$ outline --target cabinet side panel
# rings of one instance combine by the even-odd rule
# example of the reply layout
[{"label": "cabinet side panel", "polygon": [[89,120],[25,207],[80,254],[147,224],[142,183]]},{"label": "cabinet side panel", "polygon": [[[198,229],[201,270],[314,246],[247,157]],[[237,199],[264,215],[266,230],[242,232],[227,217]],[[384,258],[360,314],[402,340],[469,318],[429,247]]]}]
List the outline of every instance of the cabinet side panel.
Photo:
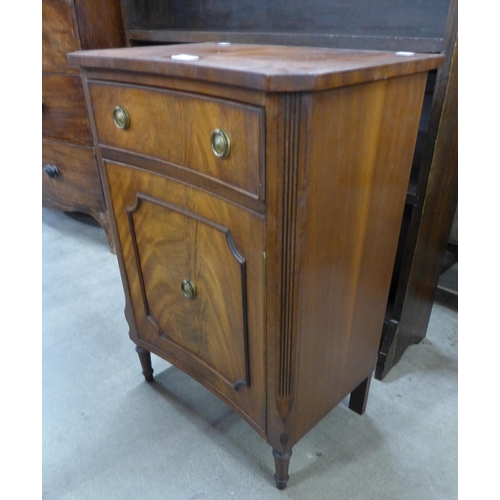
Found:
[{"label": "cabinet side panel", "polygon": [[425,73],[314,94],[312,98],[310,141],[303,178],[304,186],[299,204],[298,223],[301,227],[299,272],[298,377],[296,408],[297,421],[296,438],[300,438],[364,379],[371,374],[375,364],[405,199],[426,79]]}]

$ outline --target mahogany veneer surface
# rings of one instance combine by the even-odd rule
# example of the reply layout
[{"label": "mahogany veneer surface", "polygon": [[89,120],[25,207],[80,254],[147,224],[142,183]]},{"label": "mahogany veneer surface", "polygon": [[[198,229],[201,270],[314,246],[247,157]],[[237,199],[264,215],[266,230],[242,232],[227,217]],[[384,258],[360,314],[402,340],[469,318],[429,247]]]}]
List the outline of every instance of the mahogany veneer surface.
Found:
[{"label": "mahogany veneer surface", "polygon": [[[288,479],[288,466],[293,445],[350,392],[350,408],[360,413],[365,409],[370,377],[374,371],[428,71],[442,64],[442,56],[343,50],[205,43],[186,46],[162,46],[70,53],[70,62],[81,67],[94,140],[114,234],[126,298],[126,315],[147,381],[153,378],[148,352],[157,353],[195,378],[233,408],[273,447],[277,488],[284,489]],[[230,153],[221,159],[211,152],[211,129],[223,129],[230,140]],[[114,106],[121,106],[129,113],[129,127],[120,130],[113,122]],[[182,295],[187,280],[192,287],[192,296]],[[191,61],[171,57],[184,54],[199,57]]]}]

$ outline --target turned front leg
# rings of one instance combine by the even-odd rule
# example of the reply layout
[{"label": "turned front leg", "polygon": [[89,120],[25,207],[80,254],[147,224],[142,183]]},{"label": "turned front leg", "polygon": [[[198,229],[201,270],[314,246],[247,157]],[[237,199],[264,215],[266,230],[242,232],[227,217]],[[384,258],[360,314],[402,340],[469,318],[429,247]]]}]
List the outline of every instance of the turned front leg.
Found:
[{"label": "turned front leg", "polygon": [[151,360],[151,353],[145,349],[139,346],[136,346],[136,351],[138,354],[142,368],[142,372],[144,376],[146,381],[149,382],[153,381],[153,371]]},{"label": "turned front leg", "polygon": [[288,472],[289,464],[292,451],[282,454],[273,448],[273,455],[275,463],[275,473],[274,477],[276,486],[279,490],[284,490],[288,481],[289,477]]}]

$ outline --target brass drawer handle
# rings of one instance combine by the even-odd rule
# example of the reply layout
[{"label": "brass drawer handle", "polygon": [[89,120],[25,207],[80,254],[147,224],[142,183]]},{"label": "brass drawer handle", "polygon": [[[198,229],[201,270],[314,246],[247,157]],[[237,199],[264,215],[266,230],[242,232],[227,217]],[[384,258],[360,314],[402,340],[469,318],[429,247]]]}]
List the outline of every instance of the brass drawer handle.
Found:
[{"label": "brass drawer handle", "polygon": [[225,131],[221,129],[216,129],[212,132],[211,139],[211,147],[213,152],[216,157],[220,158],[224,158],[228,156],[230,152],[230,141],[229,137]]},{"label": "brass drawer handle", "polygon": [[130,120],[129,115],[125,108],[121,106],[116,106],[113,111],[113,116],[114,122],[117,128],[124,130],[128,128],[130,124]]},{"label": "brass drawer handle", "polygon": [[196,294],[196,290],[194,284],[189,280],[183,280],[181,284],[181,290],[184,296],[190,299],[194,299],[194,298]]}]

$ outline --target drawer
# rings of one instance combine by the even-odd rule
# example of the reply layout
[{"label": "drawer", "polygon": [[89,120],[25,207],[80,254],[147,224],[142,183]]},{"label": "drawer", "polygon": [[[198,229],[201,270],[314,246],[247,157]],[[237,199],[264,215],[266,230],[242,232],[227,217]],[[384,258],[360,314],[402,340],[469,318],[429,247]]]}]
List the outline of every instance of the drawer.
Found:
[{"label": "drawer", "polygon": [[[43,197],[59,205],[77,208],[87,208],[97,211],[105,211],[105,205],[93,147],[78,146],[46,140],[42,140],[42,185]],[[48,165],[47,172],[44,171]]]},{"label": "drawer", "polygon": [[[264,199],[264,154],[264,110],[258,107],[194,94],[125,85],[90,83],[89,87],[99,144],[109,146],[156,158],[215,180],[240,191],[256,199]],[[217,157],[213,150],[213,133],[217,130],[223,130],[214,136],[223,142],[223,132],[230,142],[227,157]],[[126,129],[119,129],[114,122],[114,108],[119,105],[126,110],[129,122]]]},{"label": "drawer", "polygon": [[80,76],[64,75],[50,75],[44,74],[42,78],[42,97],[43,101],[42,122],[42,138],[51,139],[92,146],[92,140],[89,121],[84,98]]},{"label": "drawer", "polygon": [[47,72],[63,72],[78,73],[77,69],[68,65],[66,57],[68,53],[79,49],[78,43],[75,34],[71,10],[66,1],[42,2],[42,71]]}]

